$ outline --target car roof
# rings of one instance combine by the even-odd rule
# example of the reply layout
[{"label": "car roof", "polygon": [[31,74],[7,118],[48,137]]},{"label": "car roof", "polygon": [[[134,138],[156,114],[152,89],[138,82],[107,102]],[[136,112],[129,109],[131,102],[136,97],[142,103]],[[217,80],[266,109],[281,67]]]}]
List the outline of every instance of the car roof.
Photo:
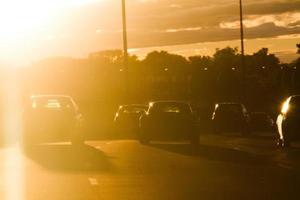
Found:
[{"label": "car roof", "polygon": [[178,104],[190,104],[188,102],[184,101],[174,101],[171,100],[167,101],[155,101],[149,102],[153,104],[166,103],[175,104],[173,103]]},{"label": "car roof", "polygon": [[31,99],[46,98],[65,98],[72,99],[72,97],[67,95],[33,95],[32,94]]},{"label": "car roof", "polygon": [[217,103],[215,104],[222,105],[244,105],[242,103],[228,102],[223,102],[221,103]]},{"label": "car roof", "polygon": [[145,107],[145,108],[149,106],[142,104],[128,104],[126,105],[120,105],[120,107]]}]

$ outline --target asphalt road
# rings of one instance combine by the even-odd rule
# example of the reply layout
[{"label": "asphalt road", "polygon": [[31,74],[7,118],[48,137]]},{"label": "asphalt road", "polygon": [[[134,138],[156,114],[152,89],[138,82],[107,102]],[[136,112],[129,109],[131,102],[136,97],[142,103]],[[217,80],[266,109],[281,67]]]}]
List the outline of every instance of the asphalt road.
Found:
[{"label": "asphalt road", "polygon": [[81,199],[127,199],[131,200],[190,199],[300,199],[300,148],[297,144],[288,150],[276,149],[273,138],[267,135],[258,135],[246,138],[236,135],[204,135],[201,139],[200,147],[192,148],[188,143],[155,143],[145,146],[133,140],[103,141],[87,141],[83,149],[77,150],[67,143],[39,145],[26,152],[21,151],[18,144],[0,149],[0,199],[18,200],[27,199],[62,199],[66,200]]}]

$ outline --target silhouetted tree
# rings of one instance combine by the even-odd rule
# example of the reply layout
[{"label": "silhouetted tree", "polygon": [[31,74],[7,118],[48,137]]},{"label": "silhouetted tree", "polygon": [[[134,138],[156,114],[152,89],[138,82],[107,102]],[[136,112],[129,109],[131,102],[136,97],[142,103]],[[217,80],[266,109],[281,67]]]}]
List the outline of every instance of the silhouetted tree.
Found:
[{"label": "silhouetted tree", "polygon": [[214,55],[213,54],[214,64],[217,67],[220,72],[228,70],[230,70],[234,67],[238,67],[239,62],[238,55],[238,48],[235,48],[227,47],[223,49],[216,49],[216,51]]},{"label": "silhouetted tree", "polygon": [[[180,55],[169,53],[165,51],[154,51],[149,53],[144,59],[140,60],[137,56],[133,55],[129,56],[129,75],[130,87],[133,98],[133,101],[143,102],[152,99],[190,99],[196,101],[206,102],[225,101],[238,101],[242,75],[240,65],[241,56],[236,48],[227,47],[222,49],[216,49],[214,56],[193,56],[186,58]],[[123,64],[123,54],[121,50],[108,50],[90,54],[88,58],[83,59],[63,58],[56,58],[48,59],[38,62],[24,71],[25,80],[24,89],[27,93],[64,93],[79,97],[88,101],[105,99],[110,102],[121,103],[124,96],[125,77],[126,73]],[[259,102],[264,102],[266,108],[283,90],[285,94],[300,91],[300,71],[300,58],[289,65],[282,65],[274,54],[270,54],[268,48],[263,48],[250,55],[245,55],[246,73],[246,85],[248,104],[252,103],[256,108]],[[300,55],[300,44],[297,44],[297,50]]]},{"label": "silhouetted tree", "polygon": [[[213,58],[209,56],[192,56],[188,58],[189,64],[190,62],[191,73],[190,88],[192,93],[192,97],[206,103],[209,102],[213,101],[214,97],[215,89],[215,74]],[[211,87],[206,87],[209,85]]]},{"label": "silhouetted tree", "polygon": [[239,74],[238,74],[240,58],[238,52],[238,48],[235,48],[227,47],[223,49],[216,49],[216,51],[214,55],[213,54],[213,59],[214,65],[217,71],[216,74],[217,81],[216,79],[217,88],[216,93],[217,91],[216,97],[217,95],[217,101],[233,101],[237,100],[239,96],[240,88]]}]

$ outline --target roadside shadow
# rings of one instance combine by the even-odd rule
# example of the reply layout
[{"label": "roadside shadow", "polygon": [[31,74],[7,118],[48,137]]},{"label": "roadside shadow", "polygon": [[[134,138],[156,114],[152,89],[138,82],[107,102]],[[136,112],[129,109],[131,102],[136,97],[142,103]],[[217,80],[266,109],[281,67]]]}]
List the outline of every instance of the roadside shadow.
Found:
[{"label": "roadside shadow", "polygon": [[112,171],[112,166],[109,160],[110,159],[105,153],[100,150],[95,148],[88,145],[84,145],[79,148],[74,147],[76,146],[68,145],[60,145],[52,144],[50,145],[39,145],[33,146],[24,150],[27,157],[28,157],[40,165],[48,169],[53,170],[70,172],[83,171],[89,172],[90,171],[105,171],[107,172]]},{"label": "roadside shadow", "polygon": [[161,149],[167,151],[184,155],[192,156],[197,157],[201,157],[210,160],[214,161],[227,162],[243,164],[248,165],[263,165],[270,162],[271,161],[262,156],[253,154],[239,150],[232,149],[228,148],[221,148],[223,147],[205,145],[193,146],[189,144],[173,144],[165,143],[167,144],[157,143],[151,143],[150,146]]},{"label": "roadside shadow", "polygon": [[231,138],[241,138],[254,139],[267,140],[271,140],[276,139],[276,135],[277,136],[275,132],[270,132],[272,131],[266,132],[254,131],[252,132],[247,134],[243,134],[238,132],[226,132],[215,134],[217,133],[210,133],[210,135],[221,136]]},{"label": "roadside shadow", "polygon": [[276,131],[255,131],[251,132],[247,137],[248,138],[252,139],[251,138],[263,140],[275,140],[277,138],[277,134]]},{"label": "roadside shadow", "polygon": [[297,161],[298,164],[300,164],[300,142],[293,142],[290,147],[286,148],[279,148],[278,146],[276,157],[276,159],[281,160],[286,160]]}]

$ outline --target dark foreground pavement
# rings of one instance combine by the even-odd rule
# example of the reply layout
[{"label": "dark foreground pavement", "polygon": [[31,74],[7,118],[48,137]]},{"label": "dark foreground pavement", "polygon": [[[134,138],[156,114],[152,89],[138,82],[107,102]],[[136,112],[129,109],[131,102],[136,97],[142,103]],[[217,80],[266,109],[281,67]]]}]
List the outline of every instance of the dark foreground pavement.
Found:
[{"label": "dark foreground pavement", "polygon": [[230,135],[204,135],[201,140],[201,146],[194,148],[184,143],[155,143],[145,146],[133,140],[105,141],[94,141],[86,142],[86,146],[79,151],[67,143],[36,146],[26,153],[20,150],[18,145],[0,150],[0,199],[18,200],[27,199],[64,199],[68,200],[77,199],[129,199],[138,200],[149,199],[153,200],[160,199],[283,199],[300,199],[300,148],[296,146],[287,150],[276,149],[272,137],[261,136],[246,138]]}]

